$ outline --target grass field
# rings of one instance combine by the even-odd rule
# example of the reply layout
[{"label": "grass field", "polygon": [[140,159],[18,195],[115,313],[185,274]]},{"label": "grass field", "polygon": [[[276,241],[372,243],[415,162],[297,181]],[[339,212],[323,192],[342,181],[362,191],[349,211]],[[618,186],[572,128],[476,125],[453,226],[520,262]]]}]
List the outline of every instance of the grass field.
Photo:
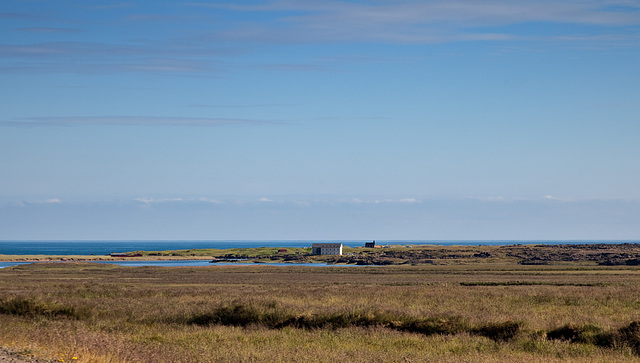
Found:
[{"label": "grass field", "polygon": [[466,259],[461,263],[405,265],[391,266],[307,267],[301,266],[218,266],[185,268],[123,267],[83,262],[30,264],[0,269],[0,345],[23,354],[61,361],[113,362],[308,361],[394,362],[451,361],[485,362],[502,361],[636,361],[640,359],[640,317],[640,268],[632,266],[597,266],[592,263],[571,262],[543,265],[523,265],[509,259],[486,258],[479,261]]}]

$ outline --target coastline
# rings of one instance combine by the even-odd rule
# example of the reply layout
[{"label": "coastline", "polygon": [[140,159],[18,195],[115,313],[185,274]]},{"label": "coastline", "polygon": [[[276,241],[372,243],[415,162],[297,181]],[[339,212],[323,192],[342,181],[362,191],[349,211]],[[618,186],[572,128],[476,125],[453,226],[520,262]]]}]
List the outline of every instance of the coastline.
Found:
[{"label": "coastline", "polygon": [[130,257],[113,257],[106,255],[102,256],[70,255],[0,255],[0,262],[58,262],[89,261],[87,262],[96,261],[149,261],[192,260],[210,260],[214,257],[206,256],[152,256]]},{"label": "coastline", "polygon": [[[267,247],[276,248],[308,248],[314,243],[341,243],[345,246],[354,247],[364,246],[367,241],[363,240],[207,240],[66,240],[0,240],[0,255],[18,255],[23,256],[34,255],[69,256],[79,255],[88,256],[101,256],[128,251],[165,251],[188,250],[214,250],[247,249]],[[526,245],[537,244],[542,245],[609,244],[640,243],[640,240],[377,240],[377,244],[391,247],[405,245],[418,246],[489,246]]]},{"label": "coastline", "polygon": [[0,254],[0,262],[69,262],[178,261],[191,260],[232,263],[236,262],[247,263],[289,263],[293,265],[307,263],[323,263],[335,265],[403,265],[436,264],[434,265],[493,263],[497,262],[536,265],[577,263],[592,265],[621,265],[636,266],[640,265],[640,243],[600,244],[547,244],[482,245],[478,246],[462,245],[391,245],[371,247],[354,247],[344,246],[342,255],[313,255],[310,248],[283,248],[273,247],[214,249],[199,249],[156,251],[132,251],[109,255],[47,255],[43,254],[23,255]]}]

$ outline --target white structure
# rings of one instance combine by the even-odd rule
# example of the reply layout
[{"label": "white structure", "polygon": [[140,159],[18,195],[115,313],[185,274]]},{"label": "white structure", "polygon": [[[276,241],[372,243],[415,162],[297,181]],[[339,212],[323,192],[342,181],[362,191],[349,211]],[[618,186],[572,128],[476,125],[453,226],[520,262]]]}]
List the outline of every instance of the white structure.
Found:
[{"label": "white structure", "polygon": [[317,255],[342,255],[342,247],[343,247],[341,243],[312,243],[312,254]]}]

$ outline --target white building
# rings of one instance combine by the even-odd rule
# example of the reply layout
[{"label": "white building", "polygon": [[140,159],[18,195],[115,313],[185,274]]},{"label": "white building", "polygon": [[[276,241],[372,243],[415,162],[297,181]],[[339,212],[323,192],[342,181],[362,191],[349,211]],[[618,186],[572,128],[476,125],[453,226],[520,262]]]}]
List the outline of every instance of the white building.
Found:
[{"label": "white building", "polygon": [[343,247],[341,243],[312,243],[312,254],[317,255],[342,255],[342,247]]}]

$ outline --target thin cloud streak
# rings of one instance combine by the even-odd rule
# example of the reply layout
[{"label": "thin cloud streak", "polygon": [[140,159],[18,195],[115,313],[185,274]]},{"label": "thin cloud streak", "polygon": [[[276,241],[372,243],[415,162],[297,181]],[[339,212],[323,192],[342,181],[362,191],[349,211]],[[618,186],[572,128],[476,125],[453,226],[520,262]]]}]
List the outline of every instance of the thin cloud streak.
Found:
[{"label": "thin cloud streak", "polygon": [[242,50],[218,47],[213,45],[200,42],[168,41],[158,42],[148,40],[135,43],[127,42],[96,42],[60,41],[14,44],[5,43],[0,45],[0,54],[7,56],[38,56],[46,54],[64,56],[136,56],[179,57],[226,56],[244,54]]},{"label": "thin cloud streak", "polygon": [[145,204],[157,203],[176,202],[180,202],[185,201],[181,198],[162,198],[158,199],[149,197],[143,197],[141,198],[137,198],[133,200],[140,202],[141,202]]},{"label": "thin cloud streak", "polygon": [[0,13],[0,18],[11,19],[20,19],[33,18],[33,16],[28,15],[21,13]]},{"label": "thin cloud streak", "polygon": [[61,204],[62,200],[58,198],[48,198],[50,199],[37,200],[23,201],[19,201],[15,203],[16,206],[23,207],[31,205],[52,205]]},{"label": "thin cloud streak", "polygon": [[[28,42],[0,44],[0,55],[5,59],[0,64],[0,73],[137,73],[142,72],[160,74],[221,74],[239,64],[231,60],[257,51],[249,44],[262,43],[266,45],[328,43],[438,44],[462,42],[477,42],[502,43],[520,41],[547,46],[568,46],[588,49],[617,48],[636,44],[640,36],[634,27],[640,24],[640,7],[629,2],[575,1],[562,2],[544,1],[484,1],[455,0],[451,1],[415,1],[395,3],[354,3],[338,1],[319,1],[311,2],[277,1],[246,5],[238,4],[185,3],[177,5],[194,26],[187,32],[172,31],[161,40],[152,35],[135,40],[114,38],[97,41],[57,41],[32,43]],[[287,71],[319,72],[327,70],[327,62],[302,62],[289,63],[270,63],[247,65],[254,69],[260,68]],[[536,36],[515,29],[517,24],[553,23],[592,29],[582,34],[583,29],[556,30],[555,34]],[[226,12],[243,13],[261,12],[259,20],[231,22],[211,22]],[[75,29],[52,26],[29,26],[17,29],[22,32],[59,34],[81,32]],[[131,17],[136,17],[135,23],[152,26],[159,15],[135,13],[123,15],[121,21],[132,22]],[[0,18],[20,18],[26,15],[15,13],[0,13]],[[602,35],[602,28],[614,31],[609,35]]]},{"label": "thin cloud streak", "polygon": [[185,117],[127,116],[87,116],[85,117],[39,117],[25,118],[2,122],[0,120],[0,126],[22,127],[43,126],[81,126],[100,125],[123,126],[222,126],[245,125],[272,125],[285,124],[284,122],[278,121],[223,118]]},{"label": "thin cloud streak", "polygon": [[275,104],[194,104],[188,105],[188,107],[201,108],[241,108],[239,109],[246,108],[261,108],[280,107],[284,107],[293,106],[290,104],[279,104],[273,103]]},{"label": "thin cloud streak", "polygon": [[[364,24],[373,22],[386,24],[429,23],[441,23],[448,22],[478,26],[492,26],[525,22],[561,22],[620,26],[640,23],[640,13],[621,11],[638,9],[638,5],[628,2],[614,4],[600,1],[536,1],[516,0],[507,2],[498,0],[481,2],[466,0],[447,0],[445,1],[412,1],[396,2],[391,5],[381,5],[377,3],[360,4],[341,1],[323,1],[309,2],[287,1],[275,1],[260,5],[214,4],[204,3],[191,3],[192,6],[209,7],[238,11],[289,12],[289,16],[285,18],[293,22],[318,19],[325,21],[332,19],[337,23],[345,21],[354,24]],[[614,6],[627,9],[613,10]]]},{"label": "thin cloud streak", "polygon": [[492,41],[519,38],[516,34],[489,32],[481,31],[482,28],[528,23],[565,23],[592,26],[620,27],[640,24],[640,13],[633,7],[621,5],[624,9],[616,11],[611,7],[596,1],[571,2],[487,1],[480,3],[472,1],[443,1],[395,3],[391,5],[369,4],[358,4],[335,1],[309,2],[277,1],[258,5],[212,4],[196,3],[191,6],[210,7],[241,12],[262,12],[275,14],[271,22],[244,23],[241,27],[215,33],[222,38],[264,42],[338,42],[365,41],[389,43],[440,43],[462,41]]},{"label": "thin cloud streak", "polygon": [[38,33],[77,33],[81,32],[80,30],[76,29],[69,28],[47,27],[27,27],[23,28],[20,28],[16,30],[23,32]]},{"label": "thin cloud streak", "polygon": [[197,198],[183,198],[179,197],[171,198],[163,198],[143,197],[135,198],[134,201],[143,203],[145,205],[157,204],[170,203],[194,203],[217,204],[224,204],[225,202],[215,199],[203,197]]},{"label": "thin cloud streak", "polygon": [[59,41],[15,44],[0,44],[0,56],[4,58],[0,65],[0,73],[82,73],[91,74],[128,72],[129,73],[175,73],[212,74],[219,73],[228,67],[223,58],[244,54],[242,50],[219,47],[206,42],[182,41],[154,41],[148,40],[135,43],[114,41],[108,42],[87,42]]}]

